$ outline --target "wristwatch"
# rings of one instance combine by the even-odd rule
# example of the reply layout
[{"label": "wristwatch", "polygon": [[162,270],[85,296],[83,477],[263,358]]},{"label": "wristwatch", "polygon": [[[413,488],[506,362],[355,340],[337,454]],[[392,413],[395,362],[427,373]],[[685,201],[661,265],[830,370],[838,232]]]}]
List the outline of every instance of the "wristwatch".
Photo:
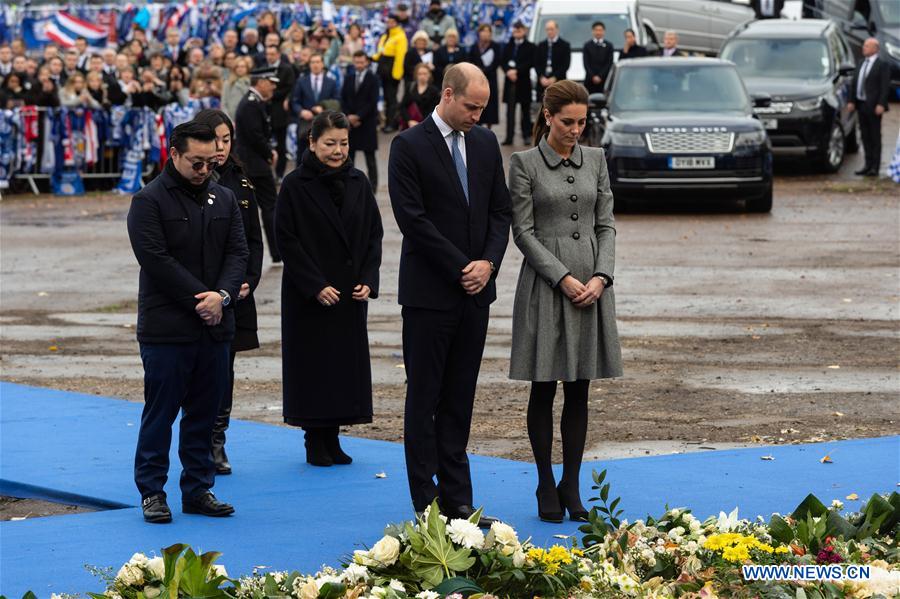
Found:
[{"label": "wristwatch", "polygon": [[223,289],[218,290],[218,292],[222,297],[223,299],[222,303],[222,307],[226,307],[230,305],[231,301],[231,297],[229,293]]},{"label": "wristwatch", "polygon": [[491,273],[495,272],[496,270],[495,263],[494,265],[493,261],[488,260],[490,267]]}]

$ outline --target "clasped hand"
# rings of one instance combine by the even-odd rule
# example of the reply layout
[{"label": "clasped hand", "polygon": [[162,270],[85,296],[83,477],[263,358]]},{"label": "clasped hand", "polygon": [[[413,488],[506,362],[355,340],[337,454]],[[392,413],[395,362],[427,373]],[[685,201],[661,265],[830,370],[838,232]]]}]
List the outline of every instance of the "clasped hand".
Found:
[{"label": "clasped hand", "polygon": [[469,263],[462,271],[462,275],[460,282],[462,286],[468,295],[475,295],[482,291],[490,279],[492,270],[490,262],[486,260],[477,260]]},{"label": "clasped hand", "polygon": [[563,292],[577,308],[586,308],[595,303],[601,296],[604,290],[603,280],[598,276],[593,276],[585,285],[571,275],[566,275],[560,283],[560,287]]},{"label": "clasped hand", "polygon": [[200,302],[196,305],[195,310],[207,326],[216,326],[222,321],[222,309],[223,297],[216,291],[208,291],[193,296]]},{"label": "clasped hand", "polygon": [[[317,301],[324,306],[336,305],[340,300],[341,292],[332,286],[327,286],[321,290],[317,296]],[[367,301],[372,293],[369,285],[359,284],[353,288],[352,299],[359,301]]]}]

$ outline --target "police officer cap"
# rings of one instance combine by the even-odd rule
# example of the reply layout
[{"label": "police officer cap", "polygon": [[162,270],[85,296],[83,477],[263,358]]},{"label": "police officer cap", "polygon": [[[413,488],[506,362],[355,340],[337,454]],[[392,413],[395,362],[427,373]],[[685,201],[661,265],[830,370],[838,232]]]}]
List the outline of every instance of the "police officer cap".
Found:
[{"label": "police officer cap", "polygon": [[251,78],[266,79],[275,83],[279,83],[279,79],[277,76],[277,71],[274,67],[262,66],[253,69],[250,73]]}]

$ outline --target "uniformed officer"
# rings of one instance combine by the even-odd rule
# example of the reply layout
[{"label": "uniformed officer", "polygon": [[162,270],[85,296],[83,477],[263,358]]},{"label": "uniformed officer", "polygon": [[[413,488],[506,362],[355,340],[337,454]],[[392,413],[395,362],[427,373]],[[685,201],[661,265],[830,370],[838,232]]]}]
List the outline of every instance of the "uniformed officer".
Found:
[{"label": "uniformed officer", "polygon": [[253,186],[233,154],[234,125],[224,111],[213,109],[201,110],[193,120],[209,126],[216,132],[218,155],[218,165],[211,177],[215,182],[233,192],[238,203],[243,222],[244,231],[249,251],[247,270],[234,306],[235,324],[235,333],[230,352],[229,387],[221,404],[213,430],[212,453],[217,475],[231,474],[232,468],[225,450],[226,436],[233,404],[234,384],[234,365],[236,353],[259,348],[257,313],[253,294],[261,279],[263,256],[263,242],[258,209]]},{"label": "uniformed officer", "polygon": [[584,44],[582,53],[585,72],[585,79],[584,83],[589,93],[602,92],[613,63],[614,49],[613,45],[605,39],[605,26],[604,22],[596,21],[592,26],[593,38]]},{"label": "uniformed officer", "polygon": [[210,490],[214,483],[214,467],[211,455],[211,435],[217,411],[227,388],[229,347],[234,333],[233,298],[237,298],[246,272],[248,253],[240,212],[233,193],[208,179],[217,162],[216,135],[209,126],[190,122],[176,126],[171,135],[170,157],[161,174],[133,197],[127,220],[130,241],[140,267],[137,333],[145,373],[144,392],[145,401],[135,456],[135,481],[142,497],[144,520],[156,523],[169,522],[172,518],[164,489],[168,477],[169,455],[173,423],[181,410],[179,454],[183,469],[180,480],[183,512],[214,516],[228,516],[235,508],[217,500]]},{"label": "uniformed officer", "polygon": [[526,39],[527,29],[523,22],[517,20],[512,26],[512,37],[504,48],[501,66],[505,73],[504,92],[504,101],[507,105],[506,122],[506,136],[502,145],[512,145],[514,136],[516,107],[520,107],[520,119],[523,142],[526,146],[530,143],[532,134],[531,107],[532,87],[530,76],[534,66],[536,47]]},{"label": "uniformed officer", "polygon": [[276,197],[276,190],[272,167],[277,161],[277,153],[272,147],[272,133],[267,103],[273,95],[279,80],[276,69],[267,66],[257,68],[251,71],[251,87],[239,104],[235,116],[235,140],[237,154],[243,165],[246,174],[254,186],[257,200],[262,214],[262,220],[269,251],[273,262],[278,263],[282,261],[275,244],[274,213]]}]

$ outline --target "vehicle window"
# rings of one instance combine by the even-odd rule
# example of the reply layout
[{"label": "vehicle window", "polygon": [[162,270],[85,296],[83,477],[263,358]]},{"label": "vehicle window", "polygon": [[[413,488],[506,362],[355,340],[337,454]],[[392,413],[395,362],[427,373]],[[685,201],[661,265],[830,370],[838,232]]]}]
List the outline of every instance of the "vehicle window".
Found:
[{"label": "vehicle window", "polygon": [[768,77],[792,79],[821,79],[827,77],[830,71],[830,62],[829,49],[822,39],[808,40],[774,39],[736,39],[729,42],[721,52],[720,57],[735,63],[742,77]]},{"label": "vehicle window", "polygon": [[610,104],[613,111],[676,111],[695,112],[700,111],[749,113],[749,99],[737,72],[732,67],[711,65],[686,65],[682,66],[635,67],[619,69]]},{"label": "vehicle window", "polygon": [[873,9],[878,11],[881,17],[882,25],[886,27],[900,27],[900,4],[894,0],[876,0],[874,3]]},{"label": "vehicle window", "polygon": [[545,26],[547,21],[552,20],[558,24],[561,37],[572,45],[572,49],[580,51],[582,45],[593,37],[592,30],[592,24],[596,21],[602,21],[606,28],[605,39],[611,43],[616,48],[621,48],[624,43],[624,31],[632,27],[627,14],[614,14],[592,13],[589,14],[566,14],[562,15],[542,14],[536,25],[536,42],[545,39]]},{"label": "vehicle window", "polygon": [[839,65],[843,63],[845,59],[843,52],[843,48],[838,35],[836,31],[833,30],[828,36],[828,44],[834,71],[836,71]]}]

